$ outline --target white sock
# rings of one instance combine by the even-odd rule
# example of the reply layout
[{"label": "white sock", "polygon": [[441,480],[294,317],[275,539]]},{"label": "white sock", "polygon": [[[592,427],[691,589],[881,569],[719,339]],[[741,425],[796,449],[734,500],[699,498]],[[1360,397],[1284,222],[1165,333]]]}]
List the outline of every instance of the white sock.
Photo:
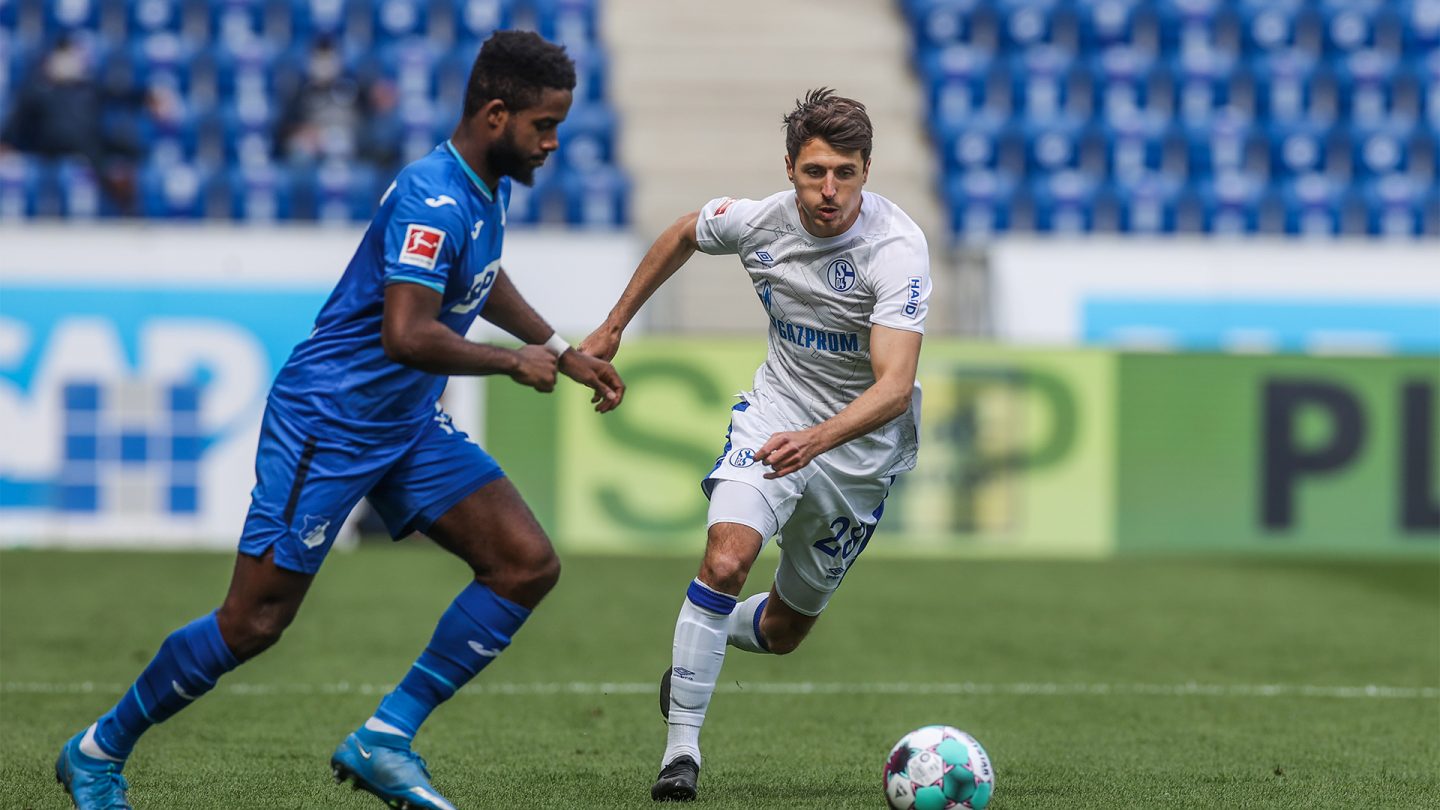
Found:
[{"label": "white sock", "polygon": [[398,728],[384,721],[377,717],[373,716],[364,723],[364,728],[371,731],[400,736],[410,740],[410,735]]},{"label": "white sock", "polygon": [[95,741],[96,724],[92,724],[87,730],[80,743],[79,747],[81,752],[87,756],[96,759],[112,762],[123,762],[124,760],[113,757],[103,751]]},{"label": "white sock", "polygon": [[729,618],[727,626],[728,641],[730,645],[746,651],[758,653],[770,653],[768,647],[758,633],[758,619],[770,594],[766,591],[753,595],[739,604]]},{"label": "white sock", "polygon": [[691,583],[677,620],[672,650],[671,696],[666,750],[662,760],[662,768],[680,756],[689,755],[698,765],[701,761],[698,738],[724,660],[729,616],[734,610],[735,598],[708,587],[696,579]]}]

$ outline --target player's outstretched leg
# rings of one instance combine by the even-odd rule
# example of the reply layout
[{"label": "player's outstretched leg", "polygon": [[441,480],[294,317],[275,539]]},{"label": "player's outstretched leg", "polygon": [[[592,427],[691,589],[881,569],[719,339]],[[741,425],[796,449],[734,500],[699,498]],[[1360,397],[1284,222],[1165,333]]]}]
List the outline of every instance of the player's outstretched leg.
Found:
[{"label": "player's outstretched leg", "polygon": [[262,559],[240,554],[225,603],[220,610],[201,617],[170,634],[145,669],[119,702],[96,722],[67,741],[56,762],[56,778],[80,810],[126,808],[128,785],[120,772],[140,736],[152,726],[165,721],[211,690],[221,676],[274,643],[295,615],[311,576],[277,569],[269,555]]},{"label": "player's outstretched leg", "polygon": [[425,761],[411,749],[411,741],[429,715],[504,651],[537,604],[558,580],[559,564],[550,543],[512,484],[503,477],[482,485],[423,530],[440,545],[468,562],[477,579],[461,591],[440,619],[428,644],[394,691],[385,697],[370,720],[340,743],[330,762],[337,781],[352,779],[356,788],[375,794],[391,807],[453,810],[453,805],[433,787]]}]

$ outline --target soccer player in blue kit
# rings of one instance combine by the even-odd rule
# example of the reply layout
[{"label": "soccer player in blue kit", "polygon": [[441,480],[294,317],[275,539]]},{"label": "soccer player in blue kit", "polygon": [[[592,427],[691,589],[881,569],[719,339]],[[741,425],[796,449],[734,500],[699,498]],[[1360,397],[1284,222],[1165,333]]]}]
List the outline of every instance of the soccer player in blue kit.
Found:
[{"label": "soccer player in blue kit", "polygon": [[[219,677],[274,644],[293,618],[348,512],[367,496],[396,539],[420,531],[471,566],[475,577],[441,616],[432,638],[412,667],[366,722],[341,743],[331,758],[332,772],[398,808],[454,809],[431,785],[424,761],[411,750],[411,740],[428,715],[500,654],[558,578],[560,565],[549,540],[495,460],[454,426],[438,402],[449,374],[503,374],[545,393],[554,389],[557,371],[592,389],[597,411],[606,412],[621,403],[625,387],[611,364],[570,348],[522,298],[499,264],[511,178],[526,183],[558,144],[557,127],[569,112],[575,80],[574,65],[562,48],[526,32],[496,32],[481,48],[467,84],[463,115],[450,140],[403,170],[391,184],[345,273],[320,312],[311,335],[298,345],[273,384],[264,416],[256,463],[257,479],[228,594],[220,608],[173,632],[117,705],[66,743],[56,763],[57,778],[80,810],[129,807],[122,769],[139,736],[213,688]],[[526,342],[519,350],[469,342],[463,337],[477,314]]]}]

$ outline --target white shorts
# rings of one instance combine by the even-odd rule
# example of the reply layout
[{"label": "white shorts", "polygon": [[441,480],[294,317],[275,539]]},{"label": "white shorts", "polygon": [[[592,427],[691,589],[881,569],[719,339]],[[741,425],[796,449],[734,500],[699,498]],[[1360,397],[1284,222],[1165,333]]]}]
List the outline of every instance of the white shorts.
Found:
[{"label": "white shorts", "polygon": [[797,472],[775,479],[764,478],[770,467],[754,462],[753,455],[773,433],[790,428],[772,426],[757,409],[742,401],[733,411],[726,449],[702,484],[708,498],[721,481],[739,482],[757,490],[764,500],[740,496],[712,499],[707,526],[726,521],[754,527],[768,541],[768,530],[777,527],[781,554],[775,577],[775,589],[784,602],[802,615],[819,616],[848,571],[870,541],[883,512],[885,499],[895,476],[856,478],[829,466],[823,454]]}]

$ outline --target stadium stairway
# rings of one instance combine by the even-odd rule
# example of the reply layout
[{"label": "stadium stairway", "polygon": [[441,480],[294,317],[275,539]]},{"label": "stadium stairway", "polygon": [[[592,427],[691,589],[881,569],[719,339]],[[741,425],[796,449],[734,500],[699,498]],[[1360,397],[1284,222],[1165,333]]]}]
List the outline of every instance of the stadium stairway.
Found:
[{"label": "stadium stairway", "polygon": [[[949,237],[935,191],[936,157],[924,131],[924,97],[910,68],[911,32],[897,4],[872,0],[733,0],[723,4],[657,3],[652,0],[610,0],[602,6],[602,35],[611,55],[610,94],[624,124],[620,142],[621,161],[634,177],[631,218],[635,231],[646,244],[678,216],[718,196],[760,198],[785,188],[782,117],[807,89],[827,85],[866,104],[876,129],[871,178],[866,188],[892,199],[909,213],[929,236],[937,291],[928,321],[932,331],[943,330],[947,307],[939,306]],[[754,292],[733,258],[698,255],[659,295],[643,316],[650,328],[686,332],[753,334],[766,328],[762,309],[754,305]]]}]

